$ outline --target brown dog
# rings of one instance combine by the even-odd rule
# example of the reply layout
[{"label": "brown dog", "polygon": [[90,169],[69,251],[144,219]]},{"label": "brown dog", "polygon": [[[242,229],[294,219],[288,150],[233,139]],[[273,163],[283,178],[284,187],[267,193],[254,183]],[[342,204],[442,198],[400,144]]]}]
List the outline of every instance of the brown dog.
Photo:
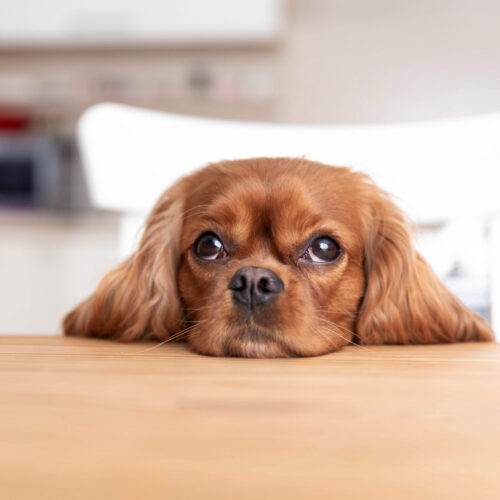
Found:
[{"label": "brown dog", "polygon": [[278,159],[261,158],[213,164],[181,180],[163,194],[149,216],[139,248],[132,256],[104,277],[94,294],[64,318],[64,332],[69,335],[100,337],[129,341],[151,339],[185,338],[195,351],[206,354],[257,357],[309,356],[332,352],[351,342],[363,344],[425,344],[464,341],[484,341],[494,339],[489,325],[464,307],[443,285],[413,246],[408,223],[391,199],[365,175],[300,159]]}]

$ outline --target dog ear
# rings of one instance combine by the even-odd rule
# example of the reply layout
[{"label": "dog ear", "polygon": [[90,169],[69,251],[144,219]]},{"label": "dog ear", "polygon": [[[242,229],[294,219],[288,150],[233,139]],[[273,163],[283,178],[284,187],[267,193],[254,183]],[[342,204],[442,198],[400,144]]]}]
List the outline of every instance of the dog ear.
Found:
[{"label": "dog ear", "polygon": [[106,275],[99,284],[95,293],[66,315],[63,321],[63,330],[66,335],[113,338],[123,341],[129,341],[151,339],[165,339],[183,328],[183,313],[176,280],[180,257],[180,240],[182,228],[183,200],[182,191],[179,186],[174,186],[161,197],[148,217],[138,250],[130,257]]},{"label": "dog ear", "polygon": [[493,340],[494,336],[490,326],[485,321],[468,310],[458,300],[440,281],[425,260],[419,254],[414,247],[408,223],[401,212],[385,193],[372,184],[366,183],[365,199],[370,200],[363,216],[364,234],[364,256],[365,288],[359,311],[357,326],[358,341],[363,344],[426,344],[465,341],[484,341]]}]

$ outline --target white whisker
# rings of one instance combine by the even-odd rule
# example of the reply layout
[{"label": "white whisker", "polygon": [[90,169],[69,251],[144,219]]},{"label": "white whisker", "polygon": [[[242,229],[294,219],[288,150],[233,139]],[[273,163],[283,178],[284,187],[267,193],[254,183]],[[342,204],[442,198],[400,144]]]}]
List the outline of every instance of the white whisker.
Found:
[{"label": "white whisker", "polygon": [[197,326],[202,323],[206,322],[208,320],[200,320],[202,321],[197,321],[193,324],[186,328],[178,332],[164,340],[152,346],[142,350],[131,353],[124,353],[127,355],[133,355],[142,354],[153,350],[161,346],[178,339],[187,334]]}]

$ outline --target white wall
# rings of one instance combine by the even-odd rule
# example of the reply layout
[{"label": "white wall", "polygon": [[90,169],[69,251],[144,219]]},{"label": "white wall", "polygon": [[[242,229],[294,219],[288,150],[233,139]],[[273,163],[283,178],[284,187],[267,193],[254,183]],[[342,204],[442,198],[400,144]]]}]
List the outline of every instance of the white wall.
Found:
[{"label": "white wall", "polygon": [[0,0],[0,46],[35,46],[40,45],[73,46],[104,44],[124,44],[128,46],[136,44],[229,43],[271,42],[277,35],[281,26],[281,0],[212,0],[208,2],[203,0],[113,0],[43,0]]},{"label": "white wall", "polygon": [[288,121],[338,123],[393,121],[459,116],[500,110],[500,2],[496,0],[293,0],[287,39],[283,44],[281,80],[278,90],[282,94],[277,114]]}]

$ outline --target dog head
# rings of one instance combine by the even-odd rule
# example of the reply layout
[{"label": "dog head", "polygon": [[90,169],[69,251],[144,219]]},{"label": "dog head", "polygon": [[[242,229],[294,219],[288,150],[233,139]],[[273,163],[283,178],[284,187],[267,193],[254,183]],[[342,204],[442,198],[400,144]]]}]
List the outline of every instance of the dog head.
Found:
[{"label": "dog head", "polygon": [[397,343],[432,343],[492,339],[492,333],[487,323],[467,310],[440,282],[413,246],[408,223],[390,198],[363,174],[300,159],[270,159],[262,158],[214,164],[180,180],[161,197],[149,216],[138,250],[103,279],[95,293],[64,318],[64,329],[67,334],[116,338],[123,340],[185,338],[195,351],[206,354],[257,357],[310,356],[334,351],[351,342],[366,344]]}]

